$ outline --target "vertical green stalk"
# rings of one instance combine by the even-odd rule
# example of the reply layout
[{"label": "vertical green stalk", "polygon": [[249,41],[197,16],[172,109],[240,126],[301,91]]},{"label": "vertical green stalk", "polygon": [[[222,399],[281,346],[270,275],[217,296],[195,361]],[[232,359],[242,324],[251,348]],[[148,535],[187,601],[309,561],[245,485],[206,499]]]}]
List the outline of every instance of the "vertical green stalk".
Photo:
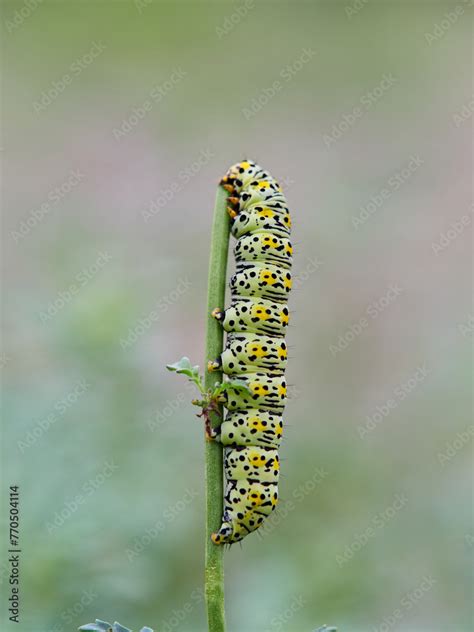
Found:
[{"label": "vertical green stalk", "polygon": [[[225,632],[224,591],[223,546],[217,546],[210,539],[211,533],[217,531],[221,524],[223,505],[223,451],[220,443],[206,441],[205,448],[206,476],[206,532],[205,555],[205,591],[209,632]],[[205,370],[204,385],[206,390],[212,389],[217,381],[222,382],[222,372],[207,372],[207,362],[216,358],[221,354],[223,346],[223,329],[219,321],[211,317],[211,311],[217,307],[224,308],[230,221],[226,208],[228,194],[220,185],[217,190],[212,231],[209,267],[208,286]],[[211,421],[213,426],[221,422],[221,418],[212,412]]]}]

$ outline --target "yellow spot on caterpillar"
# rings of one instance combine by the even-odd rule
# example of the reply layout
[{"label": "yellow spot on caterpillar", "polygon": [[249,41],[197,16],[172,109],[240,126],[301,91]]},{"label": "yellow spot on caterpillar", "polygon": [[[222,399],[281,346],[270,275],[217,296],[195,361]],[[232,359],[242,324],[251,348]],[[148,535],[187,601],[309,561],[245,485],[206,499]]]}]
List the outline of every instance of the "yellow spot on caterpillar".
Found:
[{"label": "yellow spot on caterpillar", "polygon": [[248,169],[250,167],[250,163],[246,161],[244,161],[240,163],[240,167],[244,169]]},{"label": "yellow spot on caterpillar", "polygon": [[277,281],[277,279],[273,277],[271,272],[266,269],[262,269],[259,276],[261,282],[262,282],[267,285],[274,285]]},{"label": "yellow spot on caterpillar", "polygon": [[258,210],[258,214],[259,216],[268,218],[270,217],[274,217],[275,213],[270,209],[266,207],[259,211]]},{"label": "yellow spot on caterpillar", "polygon": [[249,454],[249,460],[251,464],[257,467],[261,467],[265,465],[266,458],[265,456],[255,452]]},{"label": "yellow spot on caterpillar", "polygon": [[289,315],[284,313],[285,312],[281,312],[280,316],[282,324],[288,324],[289,322]]},{"label": "yellow spot on caterpillar", "polygon": [[285,288],[290,289],[291,289],[292,285],[292,279],[290,278],[291,279],[286,279],[284,280],[284,284]]},{"label": "yellow spot on caterpillar", "polygon": [[265,429],[259,417],[254,417],[249,420],[249,424],[250,426],[258,431],[264,431]]},{"label": "yellow spot on caterpillar", "polygon": [[274,237],[267,235],[263,235],[261,240],[263,244],[272,247],[277,247],[278,245],[278,240]]},{"label": "yellow spot on caterpillar", "polygon": [[281,396],[286,396],[287,392],[287,390],[285,386],[281,385],[278,388],[278,394]]},{"label": "yellow spot on caterpillar", "polygon": [[262,350],[262,345],[258,345],[254,343],[248,343],[246,347],[247,354],[256,356],[258,358],[265,357],[268,353]]},{"label": "yellow spot on caterpillar", "polygon": [[252,306],[251,309],[251,314],[253,318],[257,318],[260,320],[266,320],[271,317],[270,316],[264,308],[257,306]]},{"label": "yellow spot on caterpillar", "polygon": [[265,394],[266,389],[264,389],[264,385],[261,384],[257,382],[254,382],[250,383],[250,390],[251,390],[253,394],[261,395]]}]

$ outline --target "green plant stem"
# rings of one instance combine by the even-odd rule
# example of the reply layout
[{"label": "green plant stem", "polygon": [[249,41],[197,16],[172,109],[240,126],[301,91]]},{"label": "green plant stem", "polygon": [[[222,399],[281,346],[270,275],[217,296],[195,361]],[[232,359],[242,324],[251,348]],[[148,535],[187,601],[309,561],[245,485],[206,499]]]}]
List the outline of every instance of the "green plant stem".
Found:
[{"label": "green plant stem", "polygon": [[[209,632],[225,632],[224,591],[223,546],[217,546],[210,539],[212,533],[220,528],[223,508],[223,451],[220,443],[206,441],[205,448],[206,474],[206,533],[205,556],[205,591]],[[224,308],[230,221],[226,208],[228,192],[219,185],[216,196],[211,241],[208,283],[206,346],[204,386],[206,390],[213,388],[216,382],[222,382],[222,372],[207,372],[207,362],[216,358],[221,354],[223,346],[223,329],[220,323],[210,315],[212,310],[217,307]],[[211,421],[212,426],[219,425],[223,419],[212,412]],[[219,411],[222,415],[222,406]]]}]

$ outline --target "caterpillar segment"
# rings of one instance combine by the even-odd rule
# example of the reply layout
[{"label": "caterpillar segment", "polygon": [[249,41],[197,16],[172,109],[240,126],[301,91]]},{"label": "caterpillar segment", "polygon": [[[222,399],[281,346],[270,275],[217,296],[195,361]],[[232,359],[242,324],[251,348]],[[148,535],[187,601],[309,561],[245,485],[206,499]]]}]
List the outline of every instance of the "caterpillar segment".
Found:
[{"label": "caterpillar segment", "polygon": [[243,298],[233,299],[231,305],[225,310],[217,308],[212,312],[212,316],[220,321],[225,331],[230,332],[242,333],[246,332],[267,334],[276,337],[283,337],[289,324],[289,312],[288,305],[260,299],[245,297]]},{"label": "caterpillar segment", "polygon": [[232,235],[238,239],[244,235],[264,232],[268,234],[275,235],[288,238],[291,232],[291,220],[289,211],[286,205],[274,205],[268,202],[265,204],[256,204],[239,211],[234,211],[233,222],[231,229]]},{"label": "caterpillar segment", "polygon": [[240,410],[228,413],[220,428],[211,430],[214,434],[214,438],[219,441],[225,446],[234,447],[250,445],[278,449],[282,440],[283,428],[283,422],[281,416],[268,411],[249,409],[251,410]]},{"label": "caterpillar segment", "polygon": [[247,262],[267,262],[287,269],[291,268],[293,248],[290,241],[287,237],[271,234],[263,231],[260,233],[255,233],[242,236],[237,242],[234,251],[234,256],[236,263]]},{"label": "caterpillar segment", "polygon": [[239,334],[233,333],[228,336],[225,351],[214,361],[209,361],[208,370],[221,370],[228,375],[236,375],[260,371],[276,373],[283,373],[287,363],[287,348],[285,340],[258,334]]},{"label": "caterpillar segment", "polygon": [[217,358],[208,362],[208,371],[218,370],[241,384],[234,389],[231,384],[220,396],[227,413],[220,426],[209,429],[210,437],[224,445],[224,471],[226,482],[222,523],[218,531],[211,536],[215,545],[232,544],[239,541],[258,528],[277,505],[280,462],[278,453],[283,433],[282,415],[287,399],[287,386],[284,373],[287,365],[287,347],[284,337],[289,322],[288,297],[291,287],[292,246],[290,241],[291,221],[286,200],[278,183],[268,172],[252,161],[246,160],[232,166],[220,183],[229,192],[228,211],[231,218],[231,232],[237,241],[234,250],[236,270],[230,281],[231,305],[225,309],[216,308],[212,313],[228,334],[224,352]]},{"label": "caterpillar segment", "polygon": [[288,269],[283,269],[278,266],[259,262],[257,263],[239,263],[236,267],[236,273],[230,278],[230,287],[232,295],[238,297],[244,296],[253,297],[258,297],[279,302],[285,302],[292,286],[292,279],[291,274]]}]

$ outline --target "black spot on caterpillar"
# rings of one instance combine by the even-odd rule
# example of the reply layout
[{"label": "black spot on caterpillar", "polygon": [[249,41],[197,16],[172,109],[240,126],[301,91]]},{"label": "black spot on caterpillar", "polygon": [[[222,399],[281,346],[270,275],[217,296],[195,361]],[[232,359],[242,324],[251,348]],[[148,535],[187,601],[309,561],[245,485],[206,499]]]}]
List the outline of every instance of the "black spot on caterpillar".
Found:
[{"label": "black spot on caterpillar", "polygon": [[235,248],[236,272],[230,281],[232,303],[225,311],[217,307],[212,313],[228,334],[225,349],[220,357],[208,363],[208,370],[220,370],[246,384],[248,391],[227,389],[224,395],[227,414],[221,426],[211,430],[211,437],[224,445],[224,468],[226,483],[222,524],[219,530],[211,536],[215,544],[233,544],[260,527],[265,517],[273,511],[278,501],[279,458],[278,454],[283,428],[282,414],[287,398],[287,387],[284,374],[287,361],[287,347],[284,337],[289,320],[289,311],[286,303],[291,287],[292,246],[289,239],[291,222],[286,200],[278,184],[271,175],[252,161],[244,161],[231,167],[220,183],[230,192],[228,211],[232,221],[232,233],[237,240]]}]

